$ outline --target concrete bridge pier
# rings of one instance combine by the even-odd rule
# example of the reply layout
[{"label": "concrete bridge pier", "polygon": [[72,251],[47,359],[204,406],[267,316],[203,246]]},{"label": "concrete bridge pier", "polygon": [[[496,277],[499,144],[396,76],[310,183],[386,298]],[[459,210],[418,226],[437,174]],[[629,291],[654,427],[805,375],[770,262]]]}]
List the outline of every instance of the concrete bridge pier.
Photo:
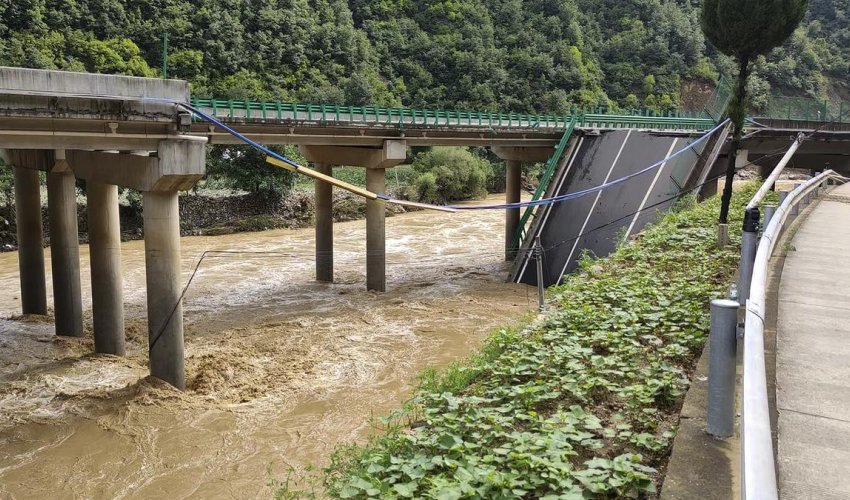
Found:
[{"label": "concrete bridge pier", "polygon": [[48,206],[55,322],[56,335],[76,337],[83,337],[82,303],[80,277],[79,236],[78,232],[75,176],[65,160],[65,151],[57,150],[55,163],[48,175]]},{"label": "concrete bridge pier", "polygon": [[[316,280],[320,282],[332,283],[334,279],[333,260],[333,186],[325,182],[315,180],[315,221],[316,243]],[[314,169],[325,175],[332,176],[332,165],[324,163],[317,163]]]},{"label": "concrete bridge pier", "polygon": [[121,268],[121,249],[118,186],[89,180],[87,184],[88,212],[88,229],[90,250],[94,341],[96,352],[121,356],[125,355],[123,286]]},{"label": "concrete bridge pier", "polygon": [[[125,186],[142,192],[145,245],[150,374],[180,389],[185,389],[180,243],[178,191],[190,189],[205,173],[205,139],[178,137],[161,141],[155,156],[83,151],[70,151],[69,160],[77,176],[84,179],[94,187],[91,210],[96,211],[94,226],[100,234],[93,240],[92,259],[97,254],[106,256],[98,265],[106,268],[93,275],[93,288],[103,288],[102,293],[107,294],[109,290],[120,294],[120,239],[117,206],[117,185]],[[123,303],[114,295],[109,299],[95,296],[101,306],[96,315],[103,327],[99,330],[104,350],[112,349],[118,352],[123,348]]]},{"label": "concrete bridge pier", "polygon": [[[379,200],[367,200],[366,205],[367,243],[367,290],[382,292],[386,292],[386,241],[385,224],[386,204]],[[385,170],[381,168],[370,168],[366,170],[367,176],[367,190],[377,193],[384,193],[385,187]]]},{"label": "concrete bridge pier", "polygon": [[183,321],[180,281],[180,240],[178,195],[177,191],[161,192],[149,191],[143,193],[143,207],[146,271],[150,365],[151,375],[167,382],[180,389],[185,389]]},{"label": "concrete bridge pier", "polygon": [[8,159],[13,166],[19,267],[22,314],[47,315],[46,280],[43,245],[43,234],[39,169],[43,167],[45,152],[34,150],[9,150],[7,153]]},{"label": "concrete bridge pier", "polygon": [[[521,202],[522,186],[521,178],[523,163],[545,163],[553,153],[553,150],[546,148],[514,147],[492,147],[493,153],[506,162],[506,204]],[[515,241],[517,232],[519,228],[522,209],[507,209],[506,213],[505,230],[505,261],[514,261],[519,250]]]},{"label": "concrete bridge pier", "polygon": [[[385,171],[403,162],[407,156],[407,142],[399,140],[386,140],[381,148],[348,146],[300,145],[300,150],[307,160],[320,168],[328,169],[321,173],[330,174],[330,165],[343,165],[366,168],[367,190],[379,194],[385,194]],[[382,292],[386,291],[386,262],[385,203],[375,200],[367,200],[367,259],[367,290]],[[317,280],[331,282],[333,268],[331,186],[319,186],[322,182],[316,181],[316,238]]]},{"label": "concrete bridge pier", "polygon": [[[517,203],[521,201],[521,176],[522,162],[515,160],[508,160],[506,163],[506,204]],[[516,234],[520,225],[521,209],[508,209],[506,212],[505,235],[505,261],[513,261],[516,257],[518,250],[515,246]]]}]

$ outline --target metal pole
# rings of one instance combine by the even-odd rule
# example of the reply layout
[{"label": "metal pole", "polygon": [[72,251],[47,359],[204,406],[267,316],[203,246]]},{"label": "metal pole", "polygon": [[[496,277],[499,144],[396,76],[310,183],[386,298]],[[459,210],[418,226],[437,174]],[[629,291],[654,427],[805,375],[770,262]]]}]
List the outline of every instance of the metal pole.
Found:
[{"label": "metal pole", "polygon": [[742,238],[741,254],[739,268],[739,282],[738,286],[739,300],[740,305],[744,305],[749,297],[750,286],[757,248],[760,216],[758,208],[746,209]]},{"label": "metal pole", "polygon": [[536,262],[538,296],[539,310],[542,312],[545,306],[545,291],[543,271],[543,251],[539,236],[535,237],[534,255]]},{"label": "metal pole", "polygon": [[781,206],[785,201],[790,194],[790,192],[788,191],[780,191],[779,194],[779,205]]},{"label": "metal pole", "polygon": [[167,32],[163,32],[163,40],[162,73],[162,78],[167,80],[168,76],[168,56],[169,40],[169,36]]},{"label": "metal pole", "polygon": [[767,205],[764,207],[765,211],[763,227],[766,228],[770,223],[775,214],[777,207],[776,205]]},{"label": "metal pole", "polygon": [[805,134],[799,133],[794,142],[776,167],[750,202],[746,208],[751,209],[757,207],[766,195],[772,188],[790,161],[805,139]]},{"label": "metal pole", "polygon": [[711,304],[711,326],[709,344],[709,362],[707,424],[707,430],[709,434],[719,437],[729,437],[734,434],[735,414],[735,387],[737,340],[736,335],[739,303],[729,300],[714,300]]}]

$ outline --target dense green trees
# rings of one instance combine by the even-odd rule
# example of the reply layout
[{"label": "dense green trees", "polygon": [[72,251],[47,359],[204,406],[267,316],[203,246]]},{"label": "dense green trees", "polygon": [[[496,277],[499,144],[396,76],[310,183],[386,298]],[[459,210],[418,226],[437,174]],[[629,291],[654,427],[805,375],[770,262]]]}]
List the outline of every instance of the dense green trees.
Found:
[{"label": "dense green trees", "polygon": [[[566,112],[571,106],[646,106],[662,110],[681,106],[682,83],[695,79],[711,81],[721,72],[734,73],[732,61],[707,46],[699,27],[698,0],[133,0],[0,0],[0,64],[151,76],[160,72],[162,33],[170,33],[170,74],[192,81],[197,96],[272,98],[320,102],[512,111]],[[850,0],[813,0],[807,21],[776,54],[756,61],[755,89],[765,93],[773,87],[789,93],[817,96],[844,92],[850,71]]]}]

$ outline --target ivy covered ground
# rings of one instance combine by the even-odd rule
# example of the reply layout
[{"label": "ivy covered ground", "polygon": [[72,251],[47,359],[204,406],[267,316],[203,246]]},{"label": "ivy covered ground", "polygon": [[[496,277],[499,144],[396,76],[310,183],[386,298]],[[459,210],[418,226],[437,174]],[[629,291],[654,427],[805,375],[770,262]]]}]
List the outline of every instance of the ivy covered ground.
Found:
[{"label": "ivy covered ground", "polygon": [[[578,498],[653,497],[660,487],[688,380],[706,341],[709,321],[708,302],[726,292],[737,264],[737,240],[723,252],[715,247],[719,198],[697,205],[685,203],[610,257],[600,260],[584,259],[581,268],[564,285],[550,290],[551,311],[544,319],[521,330],[502,330],[495,334],[475,357],[439,373],[425,373],[420,389],[402,411],[384,421],[388,428],[366,445],[339,449],[326,473],[325,486],[328,494],[342,498]],[[742,207],[755,189],[751,186],[737,192],[732,204]],[[739,227],[741,210],[733,207],[730,227]]]}]

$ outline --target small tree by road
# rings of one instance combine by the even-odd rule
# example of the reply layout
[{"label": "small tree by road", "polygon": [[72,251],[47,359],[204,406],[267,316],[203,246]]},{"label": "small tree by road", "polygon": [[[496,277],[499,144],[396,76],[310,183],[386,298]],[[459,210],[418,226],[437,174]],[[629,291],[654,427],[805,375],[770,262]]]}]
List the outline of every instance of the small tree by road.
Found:
[{"label": "small tree by road", "polygon": [[723,194],[719,224],[727,224],[738,150],[741,144],[742,134],[747,111],[746,87],[753,61],[760,55],[766,54],[787,40],[803,19],[808,5],[808,0],[705,0],[702,6],[701,17],[702,29],[709,41],[720,51],[736,59],[739,69],[739,74],[734,94],[729,106],[728,112],[733,124],[733,141],[726,173],[726,182]]}]

